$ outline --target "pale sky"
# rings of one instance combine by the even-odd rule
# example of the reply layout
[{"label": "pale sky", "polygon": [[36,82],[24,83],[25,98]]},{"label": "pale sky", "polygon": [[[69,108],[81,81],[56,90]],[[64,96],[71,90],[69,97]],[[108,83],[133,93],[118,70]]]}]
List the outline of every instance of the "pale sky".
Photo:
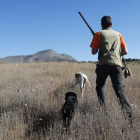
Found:
[{"label": "pale sky", "polygon": [[140,0],[0,0],[0,58],[6,57],[6,56],[25,55],[33,54],[39,51],[50,49],[52,49],[58,53],[62,54],[66,54],[70,55],[79,61],[97,61],[97,55],[93,56],[91,53],[91,48],[89,47],[93,36],[88,28],[84,22],[78,14],[79,10],[83,15],[89,24],[95,32],[102,30],[100,25],[101,19],[104,15],[108,15],[112,17],[113,24],[112,29],[120,32],[123,36],[128,48],[128,55],[125,56],[125,58],[136,58],[140,59],[140,54],[139,56],[140,48],[139,34],[140,32]]}]

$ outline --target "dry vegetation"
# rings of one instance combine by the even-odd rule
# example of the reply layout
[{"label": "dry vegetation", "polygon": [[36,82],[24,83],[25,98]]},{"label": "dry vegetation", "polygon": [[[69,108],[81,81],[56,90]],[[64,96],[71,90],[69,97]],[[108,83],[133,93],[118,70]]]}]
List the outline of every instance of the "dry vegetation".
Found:
[{"label": "dry vegetation", "polygon": [[[0,67],[0,140],[21,140],[25,139],[30,140],[88,140],[136,140],[140,139],[140,113],[139,109],[140,105],[140,92],[139,94],[140,86],[140,65],[129,65],[130,69],[131,69],[133,74],[133,78],[124,79],[124,89],[126,96],[131,104],[133,109],[134,119],[133,127],[130,127],[127,120],[125,120],[122,112],[118,103],[109,78],[107,79],[106,88],[105,86],[106,93],[107,109],[107,113],[104,112],[103,108],[100,108],[98,104],[96,95],[95,86],[96,77],[95,72],[95,64],[91,63],[73,63],[63,62],[59,63],[53,62],[48,63],[14,64],[1,64]],[[79,104],[69,130],[67,132],[62,124],[60,110],[64,102],[64,96],[67,91],[72,91],[76,92],[78,96],[78,100]],[[90,89],[86,88],[85,91],[85,96],[83,99],[78,88],[76,89],[73,84],[74,80],[74,74],[79,71],[84,73],[87,75],[92,86]],[[44,116],[46,122],[41,123],[40,116],[43,118]]]}]

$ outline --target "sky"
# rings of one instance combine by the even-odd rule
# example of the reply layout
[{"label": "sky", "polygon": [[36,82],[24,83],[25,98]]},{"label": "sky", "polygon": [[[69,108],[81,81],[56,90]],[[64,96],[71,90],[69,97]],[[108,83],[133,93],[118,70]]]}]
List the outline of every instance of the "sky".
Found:
[{"label": "sky", "polygon": [[128,50],[128,54],[123,57],[126,58],[135,58],[140,59],[140,8],[140,0],[0,0],[0,59],[8,56],[23,55],[27,55],[36,53],[43,50],[52,49],[60,54],[66,54],[70,55],[79,61],[97,61],[97,55],[92,55],[90,46],[93,36],[88,28],[78,13],[80,11],[92,29],[96,32],[101,30],[101,18],[106,15],[111,16],[113,24],[111,28],[116,31],[120,32],[123,36],[127,46]]}]

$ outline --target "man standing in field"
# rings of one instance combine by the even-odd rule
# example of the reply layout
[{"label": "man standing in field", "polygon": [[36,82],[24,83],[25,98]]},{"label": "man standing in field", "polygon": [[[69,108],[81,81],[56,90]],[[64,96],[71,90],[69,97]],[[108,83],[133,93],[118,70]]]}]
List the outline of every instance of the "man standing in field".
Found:
[{"label": "man standing in field", "polygon": [[112,21],[110,16],[104,16],[103,18],[102,16],[101,23],[102,31],[97,32],[94,36],[90,46],[92,49],[92,54],[94,55],[99,51],[98,55],[99,63],[96,69],[96,75],[97,73],[96,82],[96,88],[97,94],[100,104],[100,105],[105,106],[105,96],[104,87],[107,77],[110,76],[117,98],[119,99],[123,110],[126,110],[127,113],[131,121],[132,121],[132,110],[130,105],[124,94],[123,90],[122,77],[122,61],[121,57],[122,55],[126,55],[128,53],[126,45],[122,35],[118,32],[115,31],[109,28],[112,26]]}]

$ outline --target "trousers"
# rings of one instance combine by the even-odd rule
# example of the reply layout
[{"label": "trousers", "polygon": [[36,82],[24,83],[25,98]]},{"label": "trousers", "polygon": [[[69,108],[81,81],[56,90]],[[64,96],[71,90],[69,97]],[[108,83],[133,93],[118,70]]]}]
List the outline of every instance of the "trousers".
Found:
[{"label": "trousers", "polygon": [[116,65],[100,65],[102,66],[97,66],[96,71],[95,71],[97,75],[96,80],[96,86],[97,96],[101,106],[106,106],[105,95],[105,93],[104,88],[107,77],[110,76],[113,87],[117,97],[119,99],[121,107],[122,107],[122,109],[126,110],[127,114],[128,114],[129,118],[132,118],[132,109],[129,102],[126,98],[123,90],[122,75],[122,68],[120,66]]}]

